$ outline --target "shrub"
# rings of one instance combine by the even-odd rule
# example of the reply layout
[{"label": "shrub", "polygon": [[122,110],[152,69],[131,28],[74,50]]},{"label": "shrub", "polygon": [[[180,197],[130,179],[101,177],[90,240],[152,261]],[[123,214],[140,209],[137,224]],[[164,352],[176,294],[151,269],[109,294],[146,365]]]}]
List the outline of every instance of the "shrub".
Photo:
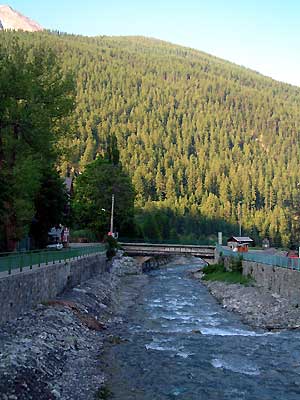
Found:
[{"label": "shrub", "polygon": [[209,274],[217,272],[224,272],[225,270],[225,268],[223,264],[211,264],[213,265],[208,265],[203,268],[202,270],[204,274]]},{"label": "shrub", "polygon": [[233,262],[231,266],[233,268],[230,272],[226,270],[223,264],[219,264],[209,265],[203,268],[202,270],[204,274],[203,280],[208,281],[220,281],[228,283],[237,283],[242,284],[247,286],[253,284],[254,280],[250,277],[246,277],[242,275],[241,270],[241,259],[233,259]]},{"label": "shrub", "polygon": [[242,273],[243,269],[242,268],[242,257],[240,256],[237,258],[232,257],[230,260],[230,267],[229,267],[232,272],[235,272]]},{"label": "shrub", "polygon": [[96,242],[98,241],[96,236],[93,232],[88,229],[81,229],[79,230],[71,230],[70,235],[70,241],[73,242],[79,242],[83,243],[92,242]]},{"label": "shrub", "polygon": [[120,247],[116,239],[111,236],[105,236],[104,241],[105,241],[107,250],[106,253],[107,258],[110,259],[116,255],[116,252],[119,247]]}]

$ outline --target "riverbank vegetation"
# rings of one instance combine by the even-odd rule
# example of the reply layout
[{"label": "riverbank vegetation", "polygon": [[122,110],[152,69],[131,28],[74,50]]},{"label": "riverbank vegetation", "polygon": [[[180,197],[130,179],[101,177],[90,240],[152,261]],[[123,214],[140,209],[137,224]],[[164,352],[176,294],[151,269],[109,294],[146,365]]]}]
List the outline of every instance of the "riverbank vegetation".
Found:
[{"label": "riverbank vegetation", "polygon": [[233,284],[240,284],[248,286],[254,283],[253,279],[242,275],[242,272],[237,263],[236,263],[231,266],[230,270],[225,268],[224,264],[216,264],[205,266],[202,270],[204,275],[202,279],[205,281],[218,281]]}]

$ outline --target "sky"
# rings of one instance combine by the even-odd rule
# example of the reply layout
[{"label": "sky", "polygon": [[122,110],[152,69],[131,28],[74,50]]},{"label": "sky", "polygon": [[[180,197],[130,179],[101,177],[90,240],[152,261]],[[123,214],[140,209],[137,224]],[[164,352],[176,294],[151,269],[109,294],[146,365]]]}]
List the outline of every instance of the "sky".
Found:
[{"label": "sky", "polygon": [[281,81],[300,86],[300,0],[159,0],[24,0],[7,0],[7,4],[49,29],[57,29],[63,32],[73,33],[91,36],[100,35],[141,35],[160,39],[197,49],[244,66]]}]

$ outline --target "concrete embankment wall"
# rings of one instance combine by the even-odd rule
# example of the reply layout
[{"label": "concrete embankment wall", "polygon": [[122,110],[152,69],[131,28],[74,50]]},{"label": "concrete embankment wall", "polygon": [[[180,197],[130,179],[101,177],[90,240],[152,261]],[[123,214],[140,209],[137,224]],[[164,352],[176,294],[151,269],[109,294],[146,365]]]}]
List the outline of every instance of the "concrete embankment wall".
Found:
[{"label": "concrete embankment wall", "polygon": [[[270,265],[256,262],[243,260],[242,263],[243,271],[243,275],[252,277],[256,281],[256,285],[264,288],[289,300],[292,304],[300,306],[300,272],[295,270]],[[221,256],[217,250],[215,252],[215,263],[219,262],[223,259],[225,267],[229,267],[231,257],[225,256]]]},{"label": "concrete embankment wall", "polygon": [[243,266],[243,274],[247,276],[248,275],[254,278],[258,286],[261,286],[290,300],[292,304],[300,304],[300,272],[293,270],[285,268],[268,265],[250,261],[243,260],[242,264]]},{"label": "concrete embankment wall", "polygon": [[17,317],[35,306],[41,302],[53,298],[69,287],[73,287],[89,279],[99,273],[104,272],[107,268],[106,256],[102,254],[97,254],[66,262],[44,265],[32,269],[26,268],[21,272],[14,272],[10,275],[1,274],[0,281],[0,324]]}]

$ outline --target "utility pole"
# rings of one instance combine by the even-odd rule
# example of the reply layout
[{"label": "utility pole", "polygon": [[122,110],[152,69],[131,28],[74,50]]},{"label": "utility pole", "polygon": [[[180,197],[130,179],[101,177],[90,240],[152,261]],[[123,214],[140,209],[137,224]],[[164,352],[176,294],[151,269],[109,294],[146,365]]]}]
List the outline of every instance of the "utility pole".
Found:
[{"label": "utility pole", "polygon": [[238,214],[239,230],[239,235],[241,238],[242,234],[242,215],[241,200],[238,204]]},{"label": "utility pole", "polygon": [[114,194],[112,194],[111,212],[110,228],[111,235],[113,236],[113,226],[114,210]]}]

